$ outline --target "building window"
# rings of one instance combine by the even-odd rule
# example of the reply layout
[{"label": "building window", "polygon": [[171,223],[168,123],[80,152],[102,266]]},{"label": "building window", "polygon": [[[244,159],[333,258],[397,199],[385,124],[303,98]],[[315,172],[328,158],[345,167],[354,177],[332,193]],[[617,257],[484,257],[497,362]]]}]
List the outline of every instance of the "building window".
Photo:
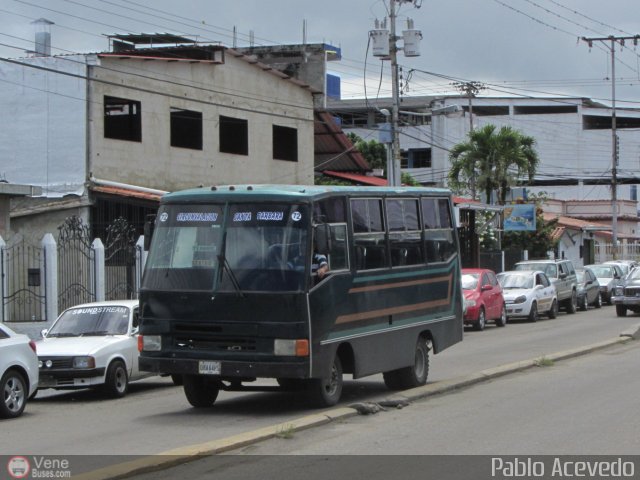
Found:
[{"label": "building window", "polygon": [[431,149],[411,149],[410,152],[410,161],[411,163],[410,168],[431,168]]},{"label": "building window", "polygon": [[272,136],[273,142],[273,157],[274,159],[298,162],[298,152],[297,129],[283,126],[273,125],[273,132]]},{"label": "building window", "polygon": [[203,139],[202,132],[202,113],[194,111],[179,109],[175,108],[171,108],[170,113],[170,136],[171,146],[198,150],[202,150]]},{"label": "building window", "polygon": [[141,142],[141,103],[137,101],[108,96],[104,96],[104,134],[105,138]]},{"label": "building window", "polygon": [[248,155],[248,121],[244,119],[233,118],[233,117],[220,116],[219,129],[219,136],[220,152],[242,155]]}]

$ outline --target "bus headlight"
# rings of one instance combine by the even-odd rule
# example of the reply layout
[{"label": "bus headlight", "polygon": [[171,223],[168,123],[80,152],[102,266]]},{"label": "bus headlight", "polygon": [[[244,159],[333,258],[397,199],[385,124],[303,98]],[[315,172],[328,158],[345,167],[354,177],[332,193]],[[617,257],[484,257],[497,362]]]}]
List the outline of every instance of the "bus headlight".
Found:
[{"label": "bus headlight", "polygon": [[140,335],[138,338],[138,351],[160,351],[162,344],[160,335]]},{"label": "bus headlight", "polygon": [[309,356],[309,343],[307,339],[297,339],[293,340],[285,339],[274,339],[274,354],[278,356]]}]

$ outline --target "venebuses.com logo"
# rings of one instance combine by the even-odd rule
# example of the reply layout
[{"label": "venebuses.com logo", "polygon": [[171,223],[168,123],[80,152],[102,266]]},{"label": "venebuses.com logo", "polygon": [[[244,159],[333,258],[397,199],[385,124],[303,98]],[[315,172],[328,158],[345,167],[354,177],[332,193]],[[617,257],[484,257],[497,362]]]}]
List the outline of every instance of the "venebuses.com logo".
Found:
[{"label": "venebuses.com logo", "polygon": [[8,459],[6,469],[11,479],[40,478],[71,478],[70,461],[66,458],[53,458],[42,456],[13,456]]},{"label": "venebuses.com logo", "polygon": [[11,478],[20,479],[26,478],[29,474],[31,467],[28,459],[22,456],[15,456],[10,458],[7,464],[7,470]]}]

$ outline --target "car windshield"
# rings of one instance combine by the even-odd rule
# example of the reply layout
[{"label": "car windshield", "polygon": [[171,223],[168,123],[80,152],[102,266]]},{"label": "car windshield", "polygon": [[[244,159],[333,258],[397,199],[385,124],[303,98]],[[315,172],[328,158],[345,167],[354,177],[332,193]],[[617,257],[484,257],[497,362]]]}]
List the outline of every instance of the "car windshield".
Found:
[{"label": "car windshield", "polygon": [[539,263],[528,263],[518,264],[515,266],[515,270],[522,271],[541,271],[545,273],[548,277],[553,278],[557,278],[557,266],[552,263],[541,262]]},{"label": "car windshield", "polygon": [[112,306],[100,306],[81,308],[74,308],[66,310],[57,320],[47,334],[47,337],[65,337],[88,336],[113,335],[122,335],[128,333],[129,323],[129,308],[125,306],[114,305]]},{"label": "car windshield", "polygon": [[578,270],[576,270],[576,274],[577,280],[578,283],[582,283],[584,280],[585,275],[584,271]]},{"label": "car windshield", "polygon": [[479,274],[463,274],[462,277],[462,288],[465,290],[472,290],[476,288],[478,284],[479,278]]},{"label": "car windshield", "polygon": [[640,279],[640,268],[636,268],[632,270],[631,270],[627,277],[628,280],[634,279],[632,280]]},{"label": "car windshield", "polygon": [[498,274],[498,280],[503,289],[529,289],[533,288],[533,278],[531,275],[509,274]]},{"label": "car windshield", "polygon": [[596,265],[589,268],[591,268],[591,269],[598,278],[613,278],[614,273],[614,269],[612,266],[602,265]]}]

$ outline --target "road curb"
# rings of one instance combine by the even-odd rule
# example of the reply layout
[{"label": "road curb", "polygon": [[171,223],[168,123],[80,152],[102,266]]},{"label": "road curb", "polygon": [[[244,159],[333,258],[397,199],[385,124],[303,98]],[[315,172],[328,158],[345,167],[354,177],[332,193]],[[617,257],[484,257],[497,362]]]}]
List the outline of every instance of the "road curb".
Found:
[{"label": "road curb", "polygon": [[[154,455],[88,472],[74,477],[78,479],[105,480],[114,480],[168,468],[204,457],[229,451],[279,436],[285,437],[296,432],[360,414],[360,410],[354,406],[335,408],[259,429],[204,443],[174,449]],[[554,362],[573,358],[640,338],[640,324],[621,333],[618,337],[593,344],[546,355],[532,359],[510,363],[459,377],[434,383],[404,391],[400,394],[391,396],[380,403],[401,405],[414,401],[460,389],[513,373],[544,365],[547,361]]]}]

